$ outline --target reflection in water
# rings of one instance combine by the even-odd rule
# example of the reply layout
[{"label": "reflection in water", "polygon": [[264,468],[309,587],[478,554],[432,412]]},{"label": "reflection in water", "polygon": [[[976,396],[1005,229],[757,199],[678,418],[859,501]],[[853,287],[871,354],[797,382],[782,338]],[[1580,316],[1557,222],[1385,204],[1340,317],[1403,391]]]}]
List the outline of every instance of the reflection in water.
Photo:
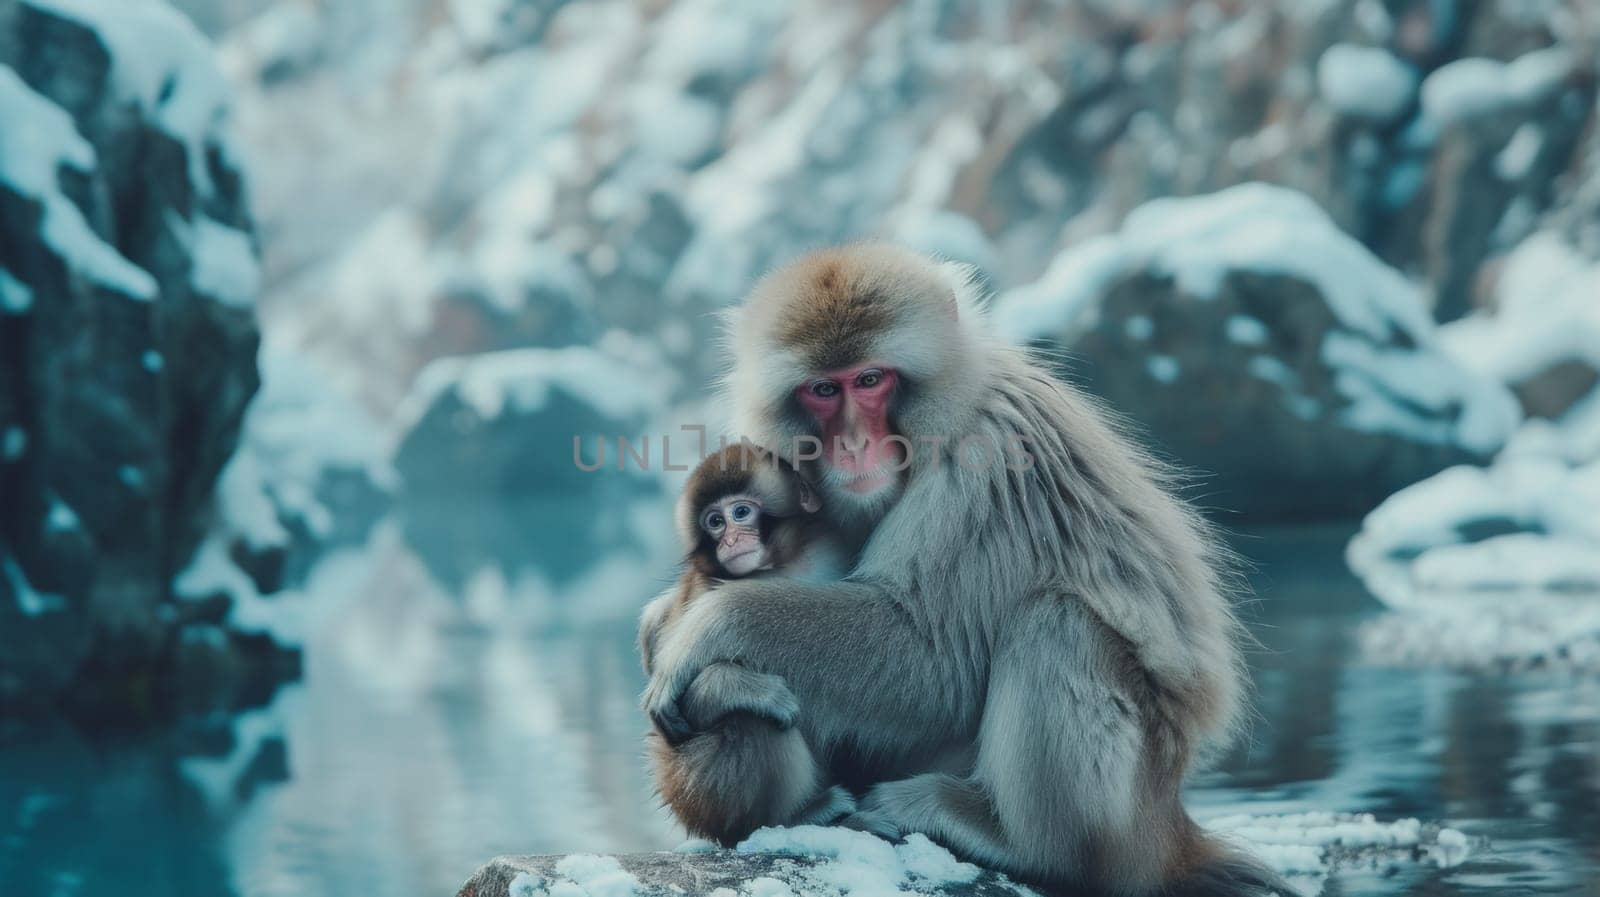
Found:
[{"label": "reflection in water", "polygon": [[[496,853],[631,850],[670,847],[682,837],[651,797],[638,743],[645,723],[635,704],[643,680],[633,648],[635,613],[670,576],[673,554],[666,502],[649,502],[595,536],[593,507],[538,505],[492,518],[434,508],[423,518],[381,528],[366,549],[328,557],[304,589],[309,626],[305,681],[232,726],[137,740],[86,740],[62,724],[0,730],[0,894],[249,895],[382,895],[426,897],[448,894],[480,863]],[[1362,660],[1354,631],[1382,610],[1363,594],[1338,562],[1343,533],[1304,531],[1243,537],[1239,547],[1259,562],[1255,666],[1259,715],[1249,741],[1198,779],[1190,797],[1199,815],[1344,810],[1449,821],[1494,843],[1457,868],[1342,874],[1326,885],[1328,894],[1600,893],[1600,681],[1556,674],[1482,675],[1434,669],[1394,669]],[[514,559],[532,555],[542,565],[520,568]]]}]

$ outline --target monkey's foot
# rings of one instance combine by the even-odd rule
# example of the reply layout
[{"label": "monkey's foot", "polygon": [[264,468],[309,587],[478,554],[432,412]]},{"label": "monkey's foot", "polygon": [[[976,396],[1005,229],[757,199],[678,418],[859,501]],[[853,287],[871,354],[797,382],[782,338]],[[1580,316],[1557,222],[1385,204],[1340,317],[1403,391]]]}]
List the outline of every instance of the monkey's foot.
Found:
[{"label": "monkey's foot", "polygon": [[839,824],[856,811],[856,802],[854,796],[842,786],[833,786],[817,796],[794,816],[791,825],[820,825],[824,826]]},{"label": "monkey's foot", "polygon": [[905,832],[883,812],[871,809],[859,809],[837,822],[840,826],[870,833],[886,840],[897,842],[903,840]]}]

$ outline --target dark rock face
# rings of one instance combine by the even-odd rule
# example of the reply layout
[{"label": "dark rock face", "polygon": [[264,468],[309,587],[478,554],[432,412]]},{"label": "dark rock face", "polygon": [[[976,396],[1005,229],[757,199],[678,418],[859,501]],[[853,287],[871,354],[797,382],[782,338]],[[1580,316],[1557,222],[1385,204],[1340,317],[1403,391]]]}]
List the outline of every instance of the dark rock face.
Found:
[{"label": "dark rock face", "polygon": [[[1172,278],[1140,274],[1119,282],[1107,292],[1098,326],[1074,341],[1059,371],[1145,423],[1141,431],[1158,450],[1195,471],[1194,499],[1225,523],[1353,518],[1375,506],[1394,491],[1453,464],[1481,462],[1487,457],[1456,445],[1363,431],[1340,423],[1336,410],[1345,403],[1334,382],[1340,373],[1321,358],[1323,338],[1339,326],[1315,286],[1292,278],[1243,272],[1228,277],[1214,297],[1187,296]],[[1260,320],[1269,334],[1270,352],[1216,338],[1237,315]],[[1263,378],[1251,366],[1261,357],[1272,357],[1308,402],[1303,412],[1285,400],[1282,381]],[[1145,367],[1146,352],[1160,353],[1184,372],[1176,385],[1161,384]],[[1145,317],[1156,323],[1147,341],[1130,337],[1128,322]],[[1446,421],[1458,411],[1444,411],[1439,416]]]},{"label": "dark rock face", "polygon": [[1132,212],[1120,232],[1067,251],[1035,285],[1004,294],[995,303],[996,324],[1006,335],[1043,348],[1066,378],[1077,380],[1134,420],[1161,452],[1199,474],[1193,493],[1200,504],[1232,523],[1350,518],[1369,510],[1393,491],[1454,464],[1485,461],[1507,442],[1521,415],[1504,385],[1446,354],[1416,288],[1344,233],[1300,194],[1263,185],[1245,185],[1202,197],[1154,201]]},{"label": "dark rock face", "polygon": [[[216,477],[235,448],[247,403],[257,388],[251,226],[240,176],[216,128],[221,110],[204,102],[205,73],[186,69],[178,53],[158,96],[145,97],[112,57],[116,38],[88,23],[10,0],[0,4],[0,93],[33,114],[28,124],[42,143],[54,135],[67,150],[40,179],[26,176],[27,147],[0,156],[0,272],[8,295],[0,316],[0,559],[0,704],[6,711],[59,700],[141,714],[168,701],[166,669],[193,661],[192,645],[225,645],[229,681],[245,681],[286,661],[275,645],[243,644],[221,630],[183,634],[169,585],[203,538]],[[153,20],[174,30],[169,46],[142,48],[158,66],[172,47],[189,48],[201,39],[165,8]],[[238,264],[216,275],[217,245],[201,239],[219,234]],[[184,105],[202,116],[187,129],[176,124]],[[79,216],[87,227],[74,237],[63,222]]]}]

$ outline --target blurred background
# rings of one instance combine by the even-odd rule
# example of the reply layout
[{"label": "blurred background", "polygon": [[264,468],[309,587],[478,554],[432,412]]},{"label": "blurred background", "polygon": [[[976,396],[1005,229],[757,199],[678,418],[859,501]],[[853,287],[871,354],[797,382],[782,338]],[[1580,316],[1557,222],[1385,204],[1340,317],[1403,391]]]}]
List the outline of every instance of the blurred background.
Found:
[{"label": "blurred background", "polygon": [[1306,889],[1334,894],[1600,893],[1600,10],[1589,0],[938,0],[858,3],[652,0],[0,0],[0,892],[9,895],[445,895],[494,854],[667,849],[683,836],[652,798],[641,756],[635,617],[675,572],[668,476],[574,469],[573,434],[674,434],[681,423],[717,422],[715,316],[767,269],[819,244],[878,236],[977,266],[1002,333],[1045,350],[1060,374],[1104,396],[1160,452],[1194,471],[1191,493],[1253,564],[1257,719],[1246,742],[1193,783],[1191,802],[1206,820],[1344,813],[1447,821],[1480,841],[1468,859],[1329,871],[1303,858]]}]

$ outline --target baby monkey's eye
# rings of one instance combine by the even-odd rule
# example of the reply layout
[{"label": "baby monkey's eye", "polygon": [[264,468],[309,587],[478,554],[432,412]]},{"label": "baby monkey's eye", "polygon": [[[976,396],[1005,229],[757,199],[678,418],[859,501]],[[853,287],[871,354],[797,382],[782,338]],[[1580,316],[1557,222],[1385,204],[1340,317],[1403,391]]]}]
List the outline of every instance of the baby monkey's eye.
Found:
[{"label": "baby monkey's eye", "polygon": [[723,529],[725,522],[723,515],[719,512],[712,512],[705,517],[704,526],[713,536]]},{"label": "baby monkey's eye", "polygon": [[735,504],[730,510],[731,517],[736,522],[742,523],[752,519],[755,514],[755,507],[749,503],[741,502]]}]

